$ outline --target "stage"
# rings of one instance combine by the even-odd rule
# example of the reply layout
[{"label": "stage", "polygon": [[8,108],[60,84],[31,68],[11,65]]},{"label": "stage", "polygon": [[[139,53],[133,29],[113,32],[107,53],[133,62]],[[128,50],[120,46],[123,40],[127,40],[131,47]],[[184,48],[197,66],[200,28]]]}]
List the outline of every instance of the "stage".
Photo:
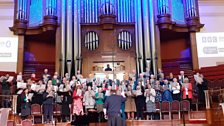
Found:
[{"label": "stage", "polygon": [[[127,126],[185,126],[224,126],[224,117],[222,111],[219,109],[209,109],[211,110],[199,111],[194,111],[190,112],[190,116],[188,116],[187,112],[184,117],[185,117],[185,120],[181,119],[173,119],[171,120],[167,118],[160,120],[127,120],[126,122]],[[21,121],[19,116],[14,116],[10,115],[11,121],[15,121],[17,126],[21,126]],[[107,126],[107,123],[105,122],[103,123],[91,123],[87,126]],[[58,126],[72,126],[70,122],[63,123],[59,122],[55,125]],[[33,126],[52,126],[55,124],[33,124]],[[10,126],[12,125],[7,125]],[[190,120],[189,118],[190,117]]]}]

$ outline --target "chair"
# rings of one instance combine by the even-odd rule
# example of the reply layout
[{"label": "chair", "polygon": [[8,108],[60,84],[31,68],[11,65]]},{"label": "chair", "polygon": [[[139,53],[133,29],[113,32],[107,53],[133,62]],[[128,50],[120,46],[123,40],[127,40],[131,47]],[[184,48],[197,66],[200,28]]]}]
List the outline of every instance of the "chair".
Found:
[{"label": "chair", "polygon": [[161,107],[161,116],[163,116],[163,114],[167,114],[168,112],[169,116],[170,121],[171,119],[171,115],[170,106],[170,102],[166,101],[163,101]]},{"label": "chair", "polygon": [[8,120],[7,122],[7,126],[16,126],[15,122],[13,121],[15,120]]},{"label": "chair", "polygon": [[27,119],[28,120],[23,120],[21,123],[22,126],[32,126],[32,121]]},{"label": "chair", "polygon": [[155,102],[156,108],[156,113],[159,113],[160,121],[161,119],[161,103],[159,102]]},{"label": "chair", "polygon": [[185,100],[181,101],[181,110],[184,114],[184,112],[188,112],[188,117],[190,120],[190,102],[188,100]]},{"label": "chair", "polygon": [[180,120],[180,102],[176,100],[174,101],[172,101],[171,104],[171,114],[176,113],[178,113],[178,117]]},{"label": "chair", "polygon": [[33,123],[35,123],[35,117],[41,117],[42,121],[43,124],[43,115],[41,110],[42,110],[40,105],[38,104],[32,104],[31,107],[31,114],[33,119]]},{"label": "chair", "polygon": [[[63,107],[59,104],[55,104],[53,107],[53,116],[57,117],[56,118],[60,117],[61,119],[61,107]],[[62,119],[61,120],[62,122]]]}]

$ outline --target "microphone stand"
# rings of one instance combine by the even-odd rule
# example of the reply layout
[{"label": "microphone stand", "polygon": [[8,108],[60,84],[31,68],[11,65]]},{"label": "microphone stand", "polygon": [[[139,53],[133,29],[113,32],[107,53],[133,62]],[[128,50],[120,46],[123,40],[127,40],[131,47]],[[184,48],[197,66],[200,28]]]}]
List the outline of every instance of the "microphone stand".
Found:
[{"label": "microphone stand", "polygon": [[185,120],[185,116],[183,108],[183,105],[181,105],[181,107],[182,111],[181,109],[182,116],[183,126],[185,126],[186,125]]},{"label": "microphone stand", "polygon": [[[57,98],[57,92],[54,92],[54,97],[55,101],[54,99],[54,104],[56,108],[56,113],[55,113],[57,116],[57,104],[56,99],[57,101],[56,96]],[[56,115],[54,118],[54,105],[53,108],[53,115],[52,126],[56,126]],[[53,122],[53,120],[54,120],[54,121]]]}]

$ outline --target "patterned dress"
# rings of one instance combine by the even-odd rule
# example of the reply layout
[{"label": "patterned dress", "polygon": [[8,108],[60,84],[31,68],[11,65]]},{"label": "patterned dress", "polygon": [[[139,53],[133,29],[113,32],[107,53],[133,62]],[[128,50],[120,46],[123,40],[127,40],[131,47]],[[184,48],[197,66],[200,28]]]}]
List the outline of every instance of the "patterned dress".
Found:
[{"label": "patterned dress", "polygon": [[75,115],[73,114],[78,115],[83,115],[84,111],[83,110],[83,104],[82,100],[83,96],[82,92],[79,88],[77,91],[74,91],[73,96],[73,109],[72,114]]},{"label": "patterned dress", "polygon": [[161,102],[162,101],[162,97],[161,86],[159,85],[155,85],[155,90],[156,94],[155,101],[157,102]]}]

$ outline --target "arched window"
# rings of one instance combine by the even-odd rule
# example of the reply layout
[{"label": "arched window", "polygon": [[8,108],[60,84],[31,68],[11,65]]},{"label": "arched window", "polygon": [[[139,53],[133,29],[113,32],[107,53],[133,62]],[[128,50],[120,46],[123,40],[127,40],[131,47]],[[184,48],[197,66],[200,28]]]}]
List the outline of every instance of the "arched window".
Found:
[{"label": "arched window", "polygon": [[98,48],[99,44],[99,38],[96,32],[91,31],[91,32],[86,33],[85,38],[85,47],[90,50],[94,50]]},{"label": "arched window", "polygon": [[108,3],[103,4],[101,8],[101,14],[104,15],[110,15],[115,14],[115,9],[113,5],[111,3],[107,2]]},{"label": "arched window", "polygon": [[119,33],[118,38],[118,45],[121,49],[126,50],[130,49],[132,45],[132,37],[130,32],[126,31],[123,31]]}]

